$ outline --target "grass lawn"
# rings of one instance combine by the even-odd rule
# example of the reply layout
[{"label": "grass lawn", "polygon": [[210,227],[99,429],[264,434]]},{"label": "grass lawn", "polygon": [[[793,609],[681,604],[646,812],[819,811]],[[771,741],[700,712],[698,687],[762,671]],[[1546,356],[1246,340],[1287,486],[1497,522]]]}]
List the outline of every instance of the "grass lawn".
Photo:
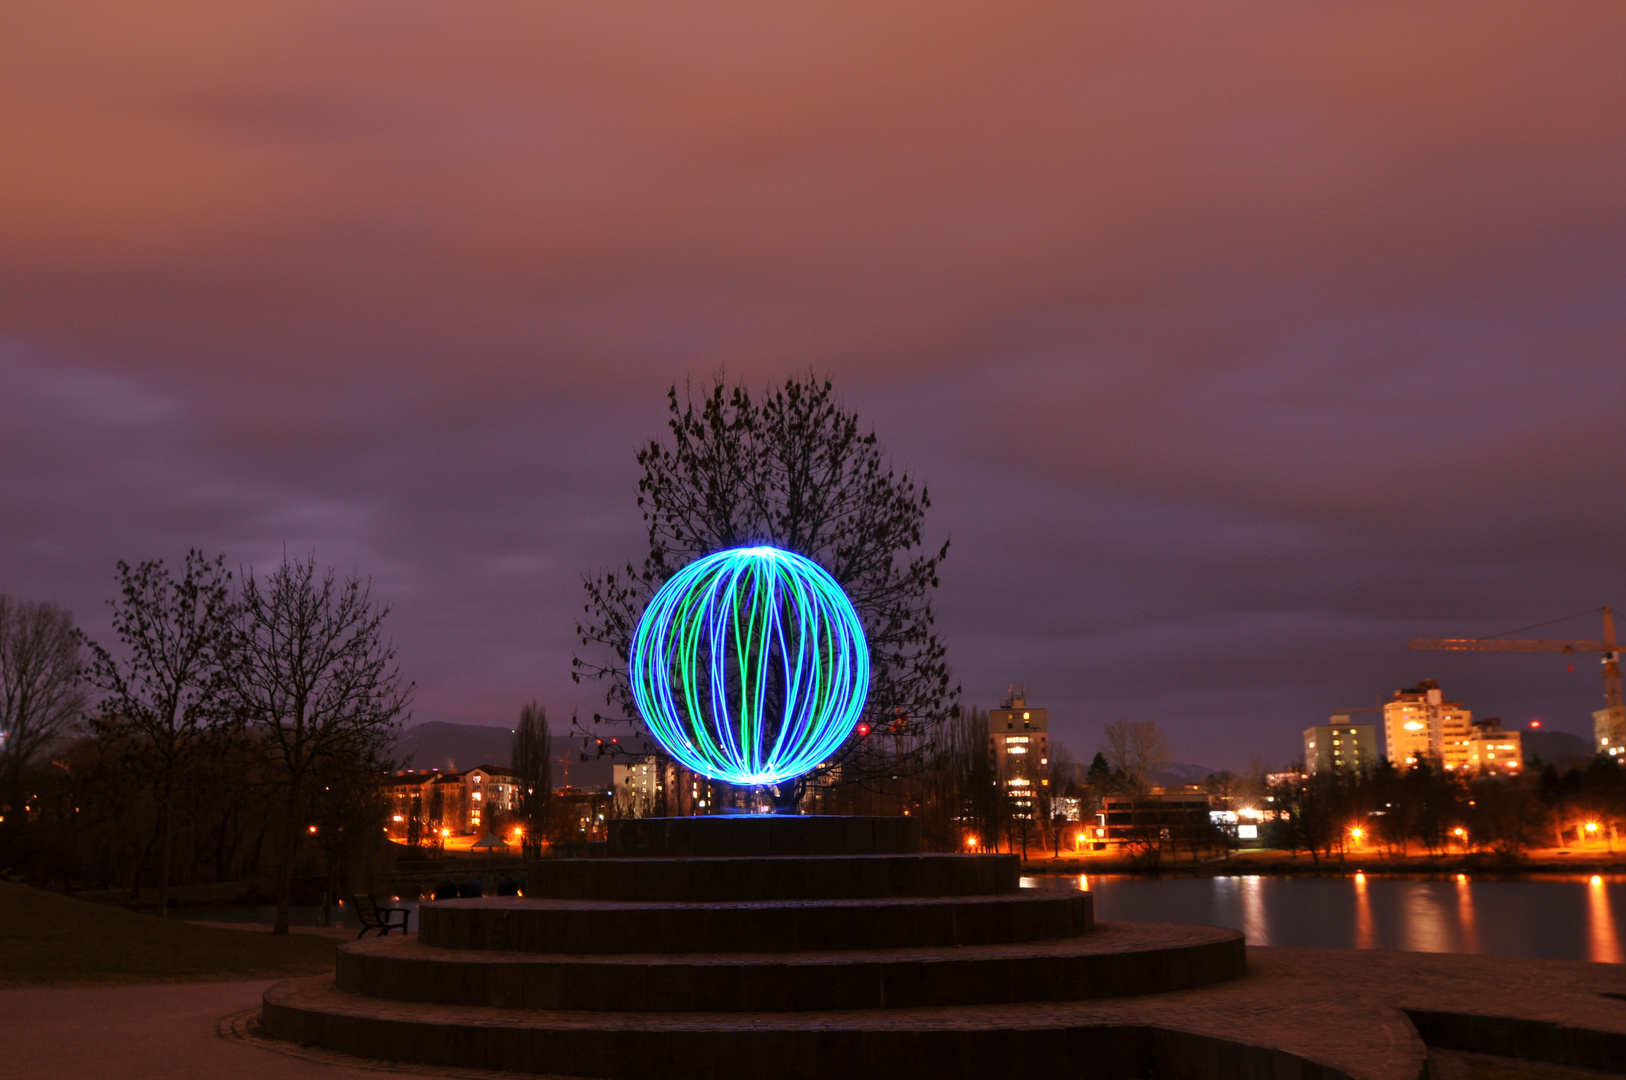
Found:
[{"label": "grass lawn", "polygon": [[241,979],[333,971],[336,940],[307,935],[273,936],[267,933],[210,928],[116,908],[0,881],[0,987],[68,983],[119,983]]}]

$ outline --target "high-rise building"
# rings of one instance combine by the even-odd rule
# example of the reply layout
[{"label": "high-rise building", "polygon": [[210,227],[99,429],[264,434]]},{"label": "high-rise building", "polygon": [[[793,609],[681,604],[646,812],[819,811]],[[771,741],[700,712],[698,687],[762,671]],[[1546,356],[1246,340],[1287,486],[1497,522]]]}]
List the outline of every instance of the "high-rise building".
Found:
[{"label": "high-rise building", "polygon": [[1336,714],[1331,716],[1328,724],[1312,726],[1304,730],[1304,760],[1307,772],[1313,774],[1320,772],[1358,772],[1375,766],[1379,759],[1375,724],[1353,724],[1348,714]]},{"label": "high-rise building", "polygon": [[1522,742],[1519,731],[1505,731],[1498,717],[1474,722],[1468,742],[1468,769],[1477,773],[1517,774],[1523,769]]},{"label": "high-rise building", "polygon": [[662,806],[664,772],[659,757],[648,755],[623,763],[615,763],[612,768],[612,791],[617,812],[625,816],[636,817],[656,816]]},{"label": "high-rise building", "polygon": [[467,808],[467,829],[471,832],[489,831],[501,823],[504,818],[516,812],[519,806],[519,790],[520,774],[511,769],[482,765],[462,774],[465,795],[464,804]]},{"label": "high-rise building", "polygon": [[990,755],[996,780],[1011,801],[1011,812],[1031,816],[1039,790],[1049,784],[1048,710],[1027,706],[1024,687],[1018,692],[1014,686],[1000,708],[989,711]]},{"label": "high-rise building", "polygon": [[1626,753],[1626,710],[1618,706],[1611,706],[1593,712],[1596,753],[1607,753],[1611,758]]},{"label": "high-rise building", "polygon": [[1385,737],[1388,760],[1402,770],[1425,758],[1449,770],[1466,769],[1469,764],[1469,745],[1472,732],[1472,712],[1459,703],[1445,700],[1436,680],[1420,681],[1415,687],[1396,691],[1384,708]]},{"label": "high-rise building", "polygon": [[410,839],[415,843],[424,838],[459,836],[489,831],[517,812],[520,802],[520,775],[512,769],[482,765],[465,772],[398,772],[383,779],[383,793],[391,808],[386,830],[393,839]]}]

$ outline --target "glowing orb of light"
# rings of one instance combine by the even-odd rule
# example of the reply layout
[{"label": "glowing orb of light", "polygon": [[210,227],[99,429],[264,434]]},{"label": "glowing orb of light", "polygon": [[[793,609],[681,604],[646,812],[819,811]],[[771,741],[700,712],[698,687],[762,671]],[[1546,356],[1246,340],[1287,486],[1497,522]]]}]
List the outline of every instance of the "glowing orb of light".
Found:
[{"label": "glowing orb of light", "polygon": [[866,700],[870,678],[868,648],[861,621],[840,585],[820,566],[799,554],[769,546],[727,549],[690,563],[666,582],[649,603],[637,627],[629,655],[629,677],[635,702],[654,738],[683,766],[708,777],[739,785],[769,785],[805,773],[827,759],[854,730]]}]

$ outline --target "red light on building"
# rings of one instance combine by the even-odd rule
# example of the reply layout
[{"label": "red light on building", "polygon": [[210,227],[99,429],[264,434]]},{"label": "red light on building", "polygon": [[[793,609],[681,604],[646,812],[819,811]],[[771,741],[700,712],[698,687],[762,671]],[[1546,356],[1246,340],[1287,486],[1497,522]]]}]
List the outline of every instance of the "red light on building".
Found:
[{"label": "red light on building", "polygon": [[1538,719],[1531,719],[1528,726],[1532,729],[1540,729],[1543,723]]},{"label": "red light on building", "polygon": [[859,736],[867,736],[871,730],[871,726],[866,722],[862,722],[857,725],[856,730]]}]

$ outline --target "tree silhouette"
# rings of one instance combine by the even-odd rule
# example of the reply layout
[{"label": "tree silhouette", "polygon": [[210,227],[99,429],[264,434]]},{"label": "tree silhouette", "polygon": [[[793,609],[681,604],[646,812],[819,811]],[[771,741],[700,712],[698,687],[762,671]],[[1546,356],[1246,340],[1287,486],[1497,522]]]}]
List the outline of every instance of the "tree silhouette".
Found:
[{"label": "tree silhouette", "polygon": [[122,659],[92,640],[91,683],[104,694],[92,726],[103,744],[128,743],[147,774],[158,801],[160,842],[158,893],[158,914],[167,916],[169,883],[172,870],[177,796],[192,764],[228,722],[225,674],[232,645],[232,620],[235,610],[223,557],[210,560],[194,549],[185,558],[181,578],[173,579],[161,560],[149,560],[132,567],[122,561],[117,564],[122,596],[112,603],[114,632],[122,647]]},{"label": "tree silhouette", "polygon": [[374,606],[368,588],[356,577],[339,582],[331,570],[318,577],[314,560],[295,562],[286,559],[262,584],[250,573],[243,582],[239,625],[230,670],[233,704],[262,741],[283,793],[282,847],[276,882],[277,910],[273,933],[287,934],[292,870],[306,812],[307,789],[323,770],[345,761],[383,761],[404,716],[413,686],[402,685],[393,647],[382,639],[382,624],[390,608]]},{"label": "tree silhouette", "polygon": [[638,619],[655,590],[683,565],[711,551],[763,542],[795,551],[822,565],[843,587],[863,622],[871,657],[872,680],[865,714],[873,728],[892,737],[849,740],[836,762],[842,781],[891,776],[920,758],[934,730],[948,717],[958,695],[934,623],[932,597],[948,544],[931,553],[923,547],[922,523],[930,502],[926,488],[890,465],[873,431],[862,430],[857,415],[842,406],[830,382],[808,374],[758,396],[719,377],[698,402],[669,388],[669,438],[653,440],[636,454],[643,471],[637,499],[648,534],[648,550],[641,564],[587,578],[587,600],[578,633],[587,655],[573,658],[573,678],[603,681],[608,714],[594,714],[594,721],[627,722],[642,730],[627,682],[626,658]]}]

